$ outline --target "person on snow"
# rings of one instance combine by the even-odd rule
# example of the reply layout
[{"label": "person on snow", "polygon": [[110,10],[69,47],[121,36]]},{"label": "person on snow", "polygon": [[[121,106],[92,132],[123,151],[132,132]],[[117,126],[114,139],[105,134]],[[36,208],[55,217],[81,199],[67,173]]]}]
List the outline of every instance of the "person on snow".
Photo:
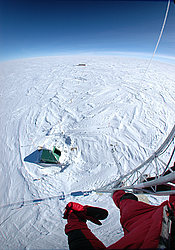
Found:
[{"label": "person on snow", "polygon": [[100,220],[105,219],[108,215],[108,211],[102,208],[87,206],[72,202],[68,203],[65,209],[64,218],[68,222],[65,227],[65,232],[68,237],[68,242],[70,250],[113,249],[175,249],[175,195],[170,195],[169,202],[168,200],[157,206],[147,204],[138,200],[137,196],[131,193],[127,193],[122,190],[114,192],[112,197],[115,204],[120,210],[120,221],[124,231],[124,236],[115,243],[108,247],[107,247],[91,232],[86,223],[87,219],[101,226]]}]

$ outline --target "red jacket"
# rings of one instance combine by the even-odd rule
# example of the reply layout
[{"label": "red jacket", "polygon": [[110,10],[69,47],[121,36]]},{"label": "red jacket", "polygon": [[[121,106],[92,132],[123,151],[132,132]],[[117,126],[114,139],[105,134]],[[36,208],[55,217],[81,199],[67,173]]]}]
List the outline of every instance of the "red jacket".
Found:
[{"label": "red jacket", "polygon": [[[68,218],[68,222],[65,228],[65,231],[68,236],[69,246],[71,250],[102,249],[156,249],[159,244],[161,230],[162,226],[163,210],[164,206],[168,204],[168,201],[163,202],[161,205],[157,206],[150,205],[142,202],[130,199],[123,199],[120,201],[121,197],[126,193],[123,191],[116,191],[113,195],[113,200],[117,207],[119,207],[121,216],[120,221],[124,231],[124,236],[118,241],[112,245],[106,248],[102,242],[93,234],[87,226],[86,222],[81,220],[75,213],[71,213]],[[170,195],[170,200],[175,208],[175,195]]]},{"label": "red jacket", "polygon": [[[124,236],[118,241],[106,249],[154,249],[158,247],[162,225],[163,207],[168,204],[168,201],[163,202],[161,205],[157,206],[150,205],[142,202],[129,199],[125,199],[120,201],[120,198],[126,193],[123,191],[118,191],[113,194],[113,199],[116,206],[120,208],[120,214],[121,216],[120,221],[124,231]],[[175,196],[170,196],[170,200],[175,207]]]}]

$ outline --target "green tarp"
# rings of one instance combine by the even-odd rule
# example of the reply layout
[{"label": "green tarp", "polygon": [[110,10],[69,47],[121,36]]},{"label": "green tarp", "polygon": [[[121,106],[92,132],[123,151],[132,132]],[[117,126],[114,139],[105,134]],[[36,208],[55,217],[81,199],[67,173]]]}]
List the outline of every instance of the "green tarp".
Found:
[{"label": "green tarp", "polygon": [[59,159],[61,155],[60,149],[59,151],[55,146],[53,149],[53,151],[46,149],[42,149],[41,160],[42,162],[49,163],[58,163],[59,161]]}]

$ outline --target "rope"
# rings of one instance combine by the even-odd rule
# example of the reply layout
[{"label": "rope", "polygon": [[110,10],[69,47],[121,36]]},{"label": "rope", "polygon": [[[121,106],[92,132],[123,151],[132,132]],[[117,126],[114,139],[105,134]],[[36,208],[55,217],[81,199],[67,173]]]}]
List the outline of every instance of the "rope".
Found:
[{"label": "rope", "polygon": [[62,192],[62,194],[56,196],[52,196],[43,198],[39,198],[30,200],[27,200],[16,202],[3,205],[0,206],[0,209],[5,209],[10,208],[11,211],[18,210],[11,214],[1,222],[0,220],[0,226],[2,226],[9,218],[15,214],[22,208],[26,206],[39,205],[43,202],[46,201],[55,199],[60,200],[65,200],[66,197],[72,197],[83,196],[87,196],[91,194],[93,192],[95,192],[95,190],[90,190],[88,191],[78,191],[72,192],[68,194],[64,194],[64,192]]},{"label": "rope", "polygon": [[170,1],[172,0],[168,0],[167,8],[166,11],[163,23],[160,34],[159,33],[159,37],[156,44],[154,51],[150,60],[146,69],[140,82],[140,84],[142,83],[148,70],[148,69],[150,66],[153,59],[153,57],[154,57],[160,42],[164,29],[167,19],[170,5]]},{"label": "rope", "polygon": [[21,208],[26,205],[31,205],[40,204],[41,202],[55,199],[61,200],[65,200],[66,197],[70,197],[73,196],[71,197],[83,196],[87,196],[93,192],[94,191],[96,190],[89,190],[87,191],[77,191],[66,194],[65,195],[63,191],[62,194],[54,196],[47,197],[43,198],[40,198],[29,200],[20,201],[12,203],[6,204],[0,206],[0,209],[6,208],[13,207]]}]

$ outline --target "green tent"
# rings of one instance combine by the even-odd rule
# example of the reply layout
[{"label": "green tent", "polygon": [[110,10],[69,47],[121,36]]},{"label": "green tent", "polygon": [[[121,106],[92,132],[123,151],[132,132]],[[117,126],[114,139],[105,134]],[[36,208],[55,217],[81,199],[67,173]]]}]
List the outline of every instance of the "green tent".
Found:
[{"label": "green tent", "polygon": [[53,149],[53,151],[48,149],[42,149],[41,160],[41,162],[50,163],[58,163],[59,161],[59,159],[61,155],[61,151],[59,150],[54,146]]}]

